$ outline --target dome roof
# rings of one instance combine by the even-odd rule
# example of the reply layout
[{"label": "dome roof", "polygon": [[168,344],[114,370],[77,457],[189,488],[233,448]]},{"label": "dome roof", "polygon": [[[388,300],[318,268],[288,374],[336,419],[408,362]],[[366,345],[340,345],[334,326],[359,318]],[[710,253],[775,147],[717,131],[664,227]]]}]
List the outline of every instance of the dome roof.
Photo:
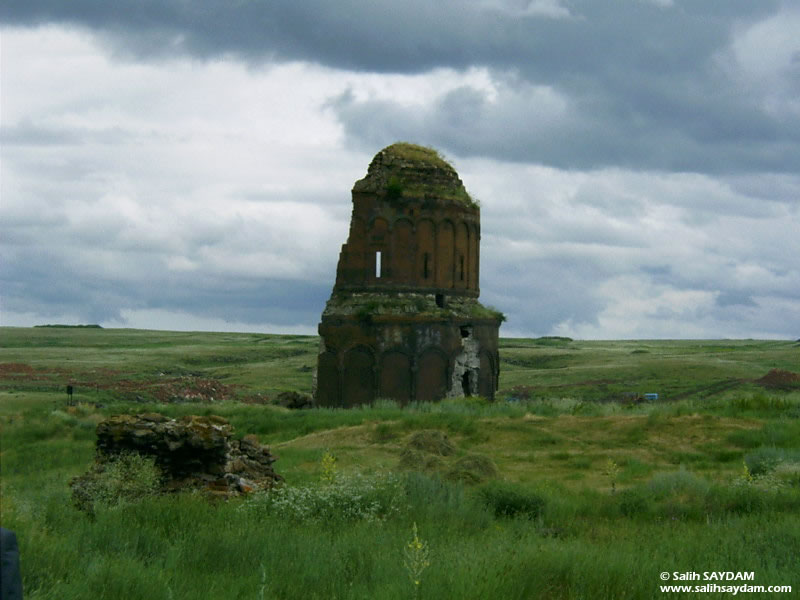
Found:
[{"label": "dome roof", "polygon": [[371,192],[385,195],[391,199],[432,199],[456,201],[469,206],[476,206],[454,168],[434,149],[409,143],[399,142],[386,147],[377,153],[371,162],[366,176],[354,184],[353,192]]}]

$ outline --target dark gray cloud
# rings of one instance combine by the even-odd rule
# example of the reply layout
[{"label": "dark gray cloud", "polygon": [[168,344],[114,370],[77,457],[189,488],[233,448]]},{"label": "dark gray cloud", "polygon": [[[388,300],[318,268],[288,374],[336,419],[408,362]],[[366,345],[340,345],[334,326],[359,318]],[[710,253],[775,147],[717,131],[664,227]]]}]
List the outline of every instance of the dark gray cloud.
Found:
[{"label": "dark gray cloud", "polygon": [[482,200],[482,300],[508,314],[505,333],[586,337],[796,337],[800,326],[797,224],[800,220],[800,77],[800,10],[786,2],[631,2],[491,0],[405,3],[228,1],[11,2],[0,5],[4,47],[3,191],[0,266],[3,311],[28,324],[68,315],[84,322],[122,324],[130,315],[157,314],[159,327],[178,328],[178,316],[204,318],[211,328],[220,322],[314,327],[333,283],[337,250],[346,237],[350,188],[378,149],[401,138],[434,146],[453,158],[469,190]]},{"label": "dark gray cloud", "polygon": [[[110,322],[125,323],[124,311],[154,309],[184,313],[248,324],[292,325],[316,322],[333,285],[333,271],[329,280],[282,280],[278,278],[253,278],[205,272],[195,273],[168,272],[155,258],[129,253],[126,264],[122,258],[115,273],[104,272],[80,261],[77,252],[71,251],[57,255],[50,249],[26,248],[15,252],[14,260],[8,260],[8,250],[2,254],[3,266],[0,270],[0,284],[3,290],[3,309],[16,313],[33,313],[45,318],[71,314],[83,322],[102,323]],[[149,276],[140,276],[140,270],[149,271]]]},{"label": "dark gray cloud", "polygon": [[109,35],[108,42],[140,56],[191,55],[206,59],[231,54],[247,60],[307,60],[338,68],[384,72],[422,72],[438,67],[463,68],[474,65],[519,68],[547,81],[568,80],[580,74],[611,73],[623,84],[632,68],[649,71],[686,72],[694,69],[698,58],[707,57],[727,39],[732,24],[772,14],[780,4],[777,0],[733,4],[729,2],[686,2],[668,10],[647,2],[600,3],[590,0],[573,0],[568,3],[570,18],[554,18],[534,11],[526,16],[502,5],[457,0],[432,3],[420,0],[389,4],[359,0],[291,2],[257,1],[195,0],[191,2],[152,0],[74,0],[70,2],[8,0],[0,11],[0,18],[13,25],[35,25],[54,22],[82,26]]},{"label": "dark gray cloud", "polygon": [[723,292],[716,299],[716,305],[723,308],[725,307],[734,306],[757,307],[758,305],[749,294],[738,294],[734,292]]},{"label": "dark gray cloud", "polygon": [[114,51],[133,60],[189,56],[205,59],[233,56],[255,65],[277,61],[301,60],[346,70],[385,73],[423,73],[432,69],[485,67],[502,80],[499,96],[491,101],[485,92],[465,87],[447,92],[431,105],[412,108],[384,100],[358,100],[346,94],[330,102],[352,140],[374,149],[397,139],[425,140],[459,156],[488,156],[503,160],[541,163],[569,169],[616,167],[721,173],[795,170],[800,161],[800,119],[790,100],[800,96],[800,61],[787,60],[778,92],[751,72],[740,73],[740,58],[730,45],[747,27],[791,8],[778,0],[741,3],[720,1],[675,3],[570,1],[559,11],[526,10],[520,2],[428,2],[420,0],[389,4],[357,0],[301,2],[198,0],[191,2],[78,0],[33,2],[14,0],[4,3],[0,17],[9,24],[30,25],[55,22],[89,28]]},{"label": "dark gray cloud", "polygon": [[652,111],[652,106],[632,106],[624,110],[610,104],[614,100],[627,101],[609,89],[607,102],[594,105],[589,101],[570,95],[570,89],[560,98],[520,82],[514,87],[503,85],[497,98],[490,101],[488,92],[465,87],[445,93],[434,104],[423,106],[406,106],[384,100],[358,100],[348,93],[332,100],[331,104],[350,137],[364,147],[379,147],[398,139],[424,140],[431,145],[444,148],[459,156],[490,156],[500,160],[539,163],[570,169],[591,169],[613,166],[625,168],[708,173],[733,173],[766,171],[795,172],[800,161],[800,120],[769,117],[756,108],[707,102],[693,103],[692,110],[698,113],[682,121],[679,114],[688,106],[672,106],[673,113]]}]

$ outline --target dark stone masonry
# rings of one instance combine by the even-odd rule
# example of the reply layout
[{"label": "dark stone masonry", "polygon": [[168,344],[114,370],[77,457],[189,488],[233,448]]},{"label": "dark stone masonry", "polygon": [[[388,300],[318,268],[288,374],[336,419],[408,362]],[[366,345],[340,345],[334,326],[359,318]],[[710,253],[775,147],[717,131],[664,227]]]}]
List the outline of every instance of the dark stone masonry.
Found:
[{"label": "dark stone masonry", "polygon": [[321,406],[353,406],[372,402],[376,398],[394,399],[403,404],[413,401],[438,401],[445,397],[479,395],[492,399],[497,388],[499,370],[498,333],[503,314],[479,304],[479,274],[480,209],[467,192],[456,171],[432,149],[399,142],[380,151],[371,162],[366,177],[356,182],[352,191],[353,208],[348,239],[340,252],[335,287],[322,315],[319,331],[321,338],[315,387],[315,402]]},{"label": "dark stone masonry", "polygon": [[123,454],[137,454],[153,458],[162,475],[160,493],[172,492],[189,489],[203,490],[212,496],[225,498],[244,494],[256,490],[269,488],[283,478],[275,472],[272,465],[277,459],[266,446],[260,444],[256,436],[248,434],[241,439],[234,439],[232,425],[220,416],[185,416],[180,419],[170,419],[156,412],[136,415],[112,415],[97,425],[96,457],[95,463],[86,474],[73,479],[70,485],[76,505],[88,510],[93,500],[91,492],[96,482],[103,474],[110,461]]}]

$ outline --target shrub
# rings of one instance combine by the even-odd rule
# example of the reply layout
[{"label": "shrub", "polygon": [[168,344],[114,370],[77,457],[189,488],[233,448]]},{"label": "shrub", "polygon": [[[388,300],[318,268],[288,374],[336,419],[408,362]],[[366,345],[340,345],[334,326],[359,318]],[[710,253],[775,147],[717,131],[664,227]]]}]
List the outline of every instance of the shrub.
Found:
[{"label": "shrub", "polygon": [[671,496],[683,496],[702,497],[706,495],[709,489],[709,483],[704,479],[682,468],[680,470],[666,473],[657,473],[650,481],[648,485],[649,490],[656,499],[662,499]]},{"label": "shrub", "polygon": [[84,510],[93,515],[97,508],[114,506],[157,494],[161,483],[162,475],[153,458],[134,453],[122,453],[105,463],[98,464],[88,473],[72,480],[71,484],[74,502],[79,509]]},{"label": "shrub", "polygon": [[402,507],[400,479],[390,475],[379,475],[367,476],[356,474],[347,476],[339,476],[329,482],[304,486],[295,486],[283,485],[269,491],[253,494],[242,503],[240,510],[274,515],[299,523],[310,521],[325,523],[349,522],[362,520],[369,521],[381,520],[400,511]]},{"label": "shrub", "polygon": [[749,474],[753,476],[759,476],[764,475],[772,471],[781,461],[783,457],[783,451],[776,448],[772,448],[762,447],[748,453],[744,456],[744,462],[747,467]]},{"label": "shrub", "polygon": [[800,487],[800,462],[795,462],[791,463],[780,463],[775,469],[773,474],[775,478],[779,483],[790,486],[796,486]]},{"label": "shrub", "polygon": [[773,471],[781,464],[795,464],[800,463],[800,451],[771,447],[762,447],[745,454],[744,461],[751,475],[755,477],[766,475]]},{"label": "shrub", "polygon": [[403,191],[403,187],[402,183],[396,176],[392,176],[387,183],[386,189],[386,193],[387,197],[391,200],[395,200],[402,197]]},{"label": "shrub", "polygon": [[687,518],[700,519],[707,513],[708,497],[711,486],[706,480],[684,469],[678,471],[656,474],[647,485],[647,490],[655,502],[654,508],[657,514],[664,518],[673,519],[683,519]]},{"label": "shrub", "polygon": [[631,517],[642,514],[647,514],[651,509],[650,500],[650,496],[647,489],[637,488],[626,489],[619,494],[619,507],[622,514],[627,517]]},{"label": "shrub", "polygon": [[752,485],[732,485],[730,486],[716,486],[712,489],[708,500],[708,504],[712,511],[721,510],[726,513],[741,514],[748,514],[760,512],[767,507],[767,495],[764,490]]},{"label": "shrub", "polygon": [[478,491],[479,496],[490,510],[497,516],[508,517],[519,517],[535,518],[541,514],[545,505],[545,501],[543,497],[533,492],[524,491],[518,487],[505,482],[492,482],[482,486]]}]

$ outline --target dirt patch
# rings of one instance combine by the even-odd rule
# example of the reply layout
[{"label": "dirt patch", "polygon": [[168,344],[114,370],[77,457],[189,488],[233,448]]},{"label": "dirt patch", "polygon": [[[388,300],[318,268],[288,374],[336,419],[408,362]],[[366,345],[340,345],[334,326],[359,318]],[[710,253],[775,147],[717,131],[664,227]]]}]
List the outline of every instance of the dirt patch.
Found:
[{"label": "dirt patch", "polygon": [[772,369],[765,375],[754,382],[761,386],[770,389],[791,389],[800,388],[800,374],[794,373],[789,371],[778,369]]},{"label": "dirt patch", "polygon": [[175,380],[167,381],[160,385],[156,384],[151,387],[153,397],[162,402],[210,402],[227,400],[233,398],[235,390],[234,386],[224,384],[214,379],[195,377],[182,377]]},{"label": "dirt patch", "polygon": [[67,385],[72,385],[76,393],[88,391],[108,391],[122,399],[134,401],[183,402],[209,402],[229,400],[235,397],[238,387],[231,385],[226,385],[215,379],[196,376],[170,376],[160,375],[156,378],[140,379],[131,377],[132,374],[106,368],[97,368],[86,371],[72,371],[62,368],[38,368],[22,363],[0,363],[0,385],[17,389],[33,388],[38,389],[63,389]]},{"label": "dirt patch", "polygon": [[22,363],[0,363],[0,377],[14,376],[19,375],[30,375],[34,373],[34,368],[29,365]]},{"label": "dirt patch", "polygon": [[55,377],[59,377],[64,378],[67,373],[66,370],[58,368],[36,368],[30,365],[22,363],[0,363],[0,380],[4,380],[11,381],[16,383],[29,381],[34,382],[50,381]]}]

